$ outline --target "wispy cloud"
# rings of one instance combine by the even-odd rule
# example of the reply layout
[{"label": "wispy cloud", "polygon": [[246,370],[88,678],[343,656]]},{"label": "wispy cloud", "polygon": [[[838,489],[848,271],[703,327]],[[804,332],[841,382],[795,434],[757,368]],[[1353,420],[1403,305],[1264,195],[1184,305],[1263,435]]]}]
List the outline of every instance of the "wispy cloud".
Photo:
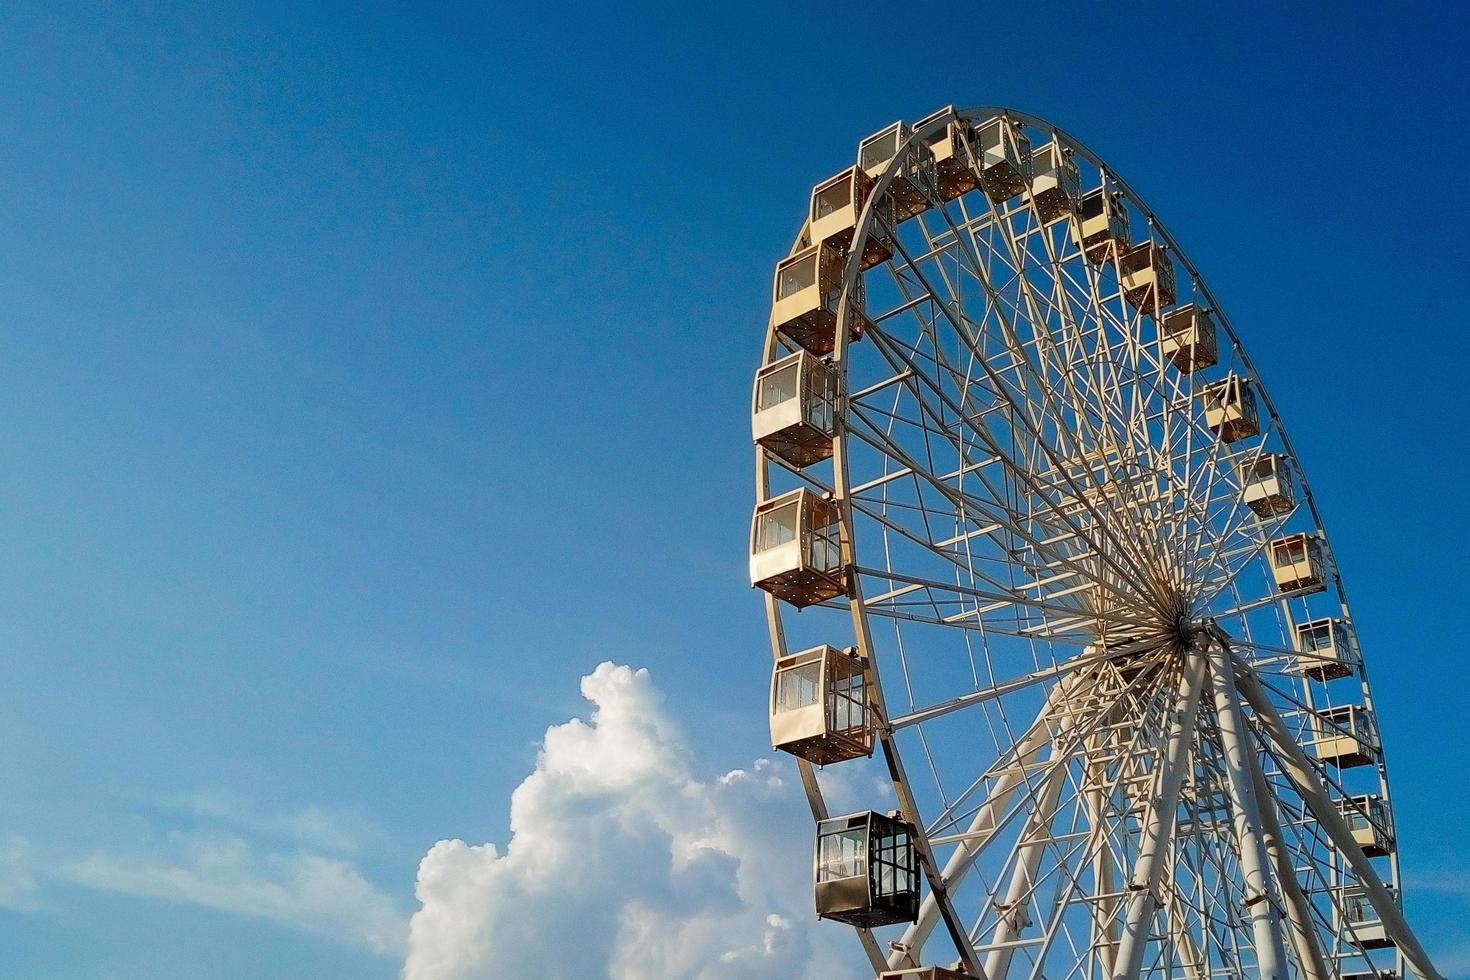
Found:
[{"label": "wispy cloud", "polygon": [[29,842],[17,835],[10,835],[0,840],[0,907],[11,911],[36,912],[44,910],[46,906],[38,899],[39,886],[31,867],[34,856]]},{"label": "wispy cloud", "polygon": [[78,859],[65,861],[55,870],[55,877],[93,889],[202,906],[236,914],[268,920],[287,927],[386,953],[401,948],[406,922],[392,899],[366,880],[350,862],[307,852],[279,853],[261,851],[239,837],[173,832],[165,836],[167,846],[158,853],[124,854],[97,851]]},{"label": "wispy cloud", "polygon": [[365,842],[380,835],[377,826],[364,816],[346,811],[311,805],[290,812],[276,812],[253,803],[237,794],[216,790],[195,793],[177,798],[171,805],[187,813],[258,834],[287,840],[320,850],[345,853],[359,851]]}]

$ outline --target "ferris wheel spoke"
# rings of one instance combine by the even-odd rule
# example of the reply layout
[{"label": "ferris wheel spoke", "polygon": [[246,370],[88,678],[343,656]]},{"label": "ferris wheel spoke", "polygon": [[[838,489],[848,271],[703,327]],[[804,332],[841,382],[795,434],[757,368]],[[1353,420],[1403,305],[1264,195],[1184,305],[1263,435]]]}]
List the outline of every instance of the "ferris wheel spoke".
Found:
[{"label": "ferris wheel spoke", "polygon": [[[948,401],[941,392],[930,390],[948,408],[954,417],[963,422],[963,427],[980,440],[990,458],[984,461],[974,461],[962,454],[960,473],[975,472],[977,481],[995,498],[1004,501],[1004,495],[978,471],[991,460],[998,460],[1012,478],[1030,483],[1033,489],[1038,486],[1004,450],[1002,442],[989,429],[982,418],[976,418]],[[959,499],[975,508],[986,518],[1006,525],[1007,529],[1030,548],[1056,562],[1075,565],[1052,542],[1040,540],[1017,523],[1005,507],[965,495]],[[879,451],[892,456],[903,466],[914,470],[937,484],[937,480],[926,473],[921,466],[878,427],[864,418],[864,408],[854,410],[854,417],[866,422],[862,429],[855,429],[854,433]],[[1072,516],[1062,513],[1062,524],[1088,548],[1095,550],[1095,546]],[[887,339],[875,330],[872,335],[875,345],[882,349]],[[922,414],[927,420],[934,414],[929,408],[923,408]],[[1018,551],[1007,549],[1016,560],[1024,560]],[[940,485],[943,492],[954,493],[949,487]],[[1134,581],[1120,570],[1126,581]],[[1038,491],[1037,499],[1046,499]]]},{"label": "ferris wheel spoke", "polygon": [[[1037,422],[1037,408],[1024,394],[1006,380],[976,345],[976,337],[961,324],[961,317],[936,291],[923,271],[913,266],[901,242],[895,241],[895,250],[904,259],[906,274],[934,299],[934,304],[961,342],[969,349],[990,381],[990,387],[1014,407],[1013,420],[1020,421],[1019,429],[1013,424],[1012,431],[1025,436],[1029,444],[1047,460],[1048,466],[1060,475],[1074,497],[1093,513],[1096,527],[1121,554],[1132,554],[1133,550],[1124,537],[1114,531],[1072,476],[1068,468],[1047,441]],[[1028,372],[1020,375],[1023,379],[1029,375],[1034,383],[1036,379],[1034,367],[1024,352],[1012,351],[1012,359],[1018,371],[1024,366]],[[1029,475],[1033,468],[1017,466],[1013,463],[1009,468],[1026,483],[1034,484]],[[998,308],[992,307],[993,313],[1004,323],[1006,318]],[[1040,498],[1050,506],[1054,506],[1044,493]],[[901,287],[905,285],[902,277],[894,277]],[[1057,426],[1058,435],[1067,430]],[[936,359],[943,355],[936,349]]]},{"label": "ferris wheel spoke", "polygon": [[[990,431],[984,420],[972,416],[950,403],[948,407],[952,414],[964,423],[965,428],[978,437],[987,451],[999,459],[1012,478],[1025,485],[1035,500],[1044,504],[1086,547],[1095,552],[1127,581],[1135,581],[1131,575],[1100,551],[1073,516],[1053,503],[1043,491],[1043,487],[1030,475],[1029,468],[1018,464],[1006,452],[1002,441]],[[870,333],[876,347],[882,349],[887,339],[877,330]],[[1025,534],[1018,528],[1012,528],[1031,543],[1036,540],[1030,535]],[[942,400],[947,401],[941,392],[930,391]],[[1045,542],[1034,542],[1039,546]]]},{"label": "ferris wheel spoke", "polygon": [[[1064,413],[1053,392],[1058,377],[1065,383],[1072,379],[1068,372],[1049,372],[1039,359],[1044,356],[1040,340],[1051,337],[1030,279],[1025,275],[1026,268],[1008,222],[997,217],[988,227],[1004,230],[1010,261],[1025,306],[1024,317],[1020,301],[1003,302],[996,284],[979,258],[979,245],[972,230],[968,236],[961,235],[947,213],[942,211],[957,241],[966,241],[969,247],[959,251],[986,295],[990,309],[994,311],[998,332],[1012,363],[1017,368],[1016,389],[1022,393],[1034,429],[1040,429],[1042,418],[1060,418]],[[1089,426],[1089,412],[1075,404],[1073,418],[1081,430],[1078,434],[1066,425],[1057,426],[1057,451],[1069,453],[1073,458],[1086,459],[1091,456],[1082,439],[1090,432],[1100,444],[1101,434]],[[1032,329],[1037,360],[1033,360],[1031,346],[1021,339],[1016,326],[1018,320],[1029,323]],[[1035,401],[1025,393],[1034,389],[1039,392],[1039,401]],[[1127,514],[1113,514],[1115,518],[1128,519]],[[967,220],[964,226],[973,229],[975,224]],[[1007,314],[1007,305],[1013,313]]]}]

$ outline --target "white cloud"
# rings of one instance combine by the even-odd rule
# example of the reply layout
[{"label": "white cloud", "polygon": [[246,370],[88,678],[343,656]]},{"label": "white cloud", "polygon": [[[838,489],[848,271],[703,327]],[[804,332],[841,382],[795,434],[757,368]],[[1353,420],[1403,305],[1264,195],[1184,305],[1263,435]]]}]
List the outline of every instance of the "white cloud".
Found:
[{"label": "white cloud", "polygon": [[610,977],[616,980],[731,980],[766,975],[788,978],[827,978],[854,973],[852,934],[841,927],[816,928],[810,902],[810,817],[796,787],[765,760],[717,778],[698,779],[682,734],[668,716],[647,672],[605,662],[582,680],[582,694],[595,706],[589,722],[574,720],[548,729],[535,769],[511,795],[511,838],[503,853],[493,845],[441,840],[421,861],[416,892],[422,906],[412,919],[403,980],[476,980],[493,977]]},{"label": "white cloud", "polygon": [[204,818],[230,824],[259,834],[285,838],[324,851],[351,852],[359,850],[364,839],[380,836],[377,829],[366,817],[313,804],[292,812],[278,813],[264,809],[235,794],[217,790],[197,793],[179,799],[176,804],[178,808]]},{"label": "white cloud", "polygon": [[290,928],[387,953],[402,949],[404,921],[393,900],[367,881],[350,862],[306,852],[284,853],[262,852],[236,836],[176,832],[168,834],[166,854],[124,855],[98,851],[80,859],[61,862],[54,876],[93,889],[204,906],[235,914],[265,919]]}]

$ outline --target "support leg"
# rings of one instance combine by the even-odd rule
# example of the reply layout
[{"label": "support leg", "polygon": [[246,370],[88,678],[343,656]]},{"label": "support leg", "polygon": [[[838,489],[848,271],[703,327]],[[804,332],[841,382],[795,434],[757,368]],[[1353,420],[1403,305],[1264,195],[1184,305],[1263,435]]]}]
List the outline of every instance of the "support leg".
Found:
[{"label": "support leg", "polygon": [[1351,868],[1370,899],[1387,933],[1421,980],[1443,980],[1410,927],[1390,892],[1385,887],[1336,806],[1326,795],[1321,780],[1253,673],[1243,668],[1237,675],[1237,686],[1252,708],[1261,727],[1271,739],[1280,754],[1283,770],[1313,815]]},{"label": "support leg", "polygon": [[1227,778],[1231,794],[1231,808],[1245,895],[1244,900],[1251,924],[1259,980],[1286,980],[1286,958],[1280,914],[1268,871],[1269,863],[1262,832],[1260,810],[1247,759],[1253,752],[1246,730],[1233,677],[1234,671],[1229,652],[1218,638],[1212,637],[1207,640],[1211,682]]},{"label": "support leg", "polygon": [[1194,743],[1199,702],[1207,664],[1202,650],[1191,649],[1186,655],[1171,715],[1170,727],[1162,761],[1158,795],[1150,803],[1140,851],[1129,885],[1131,892],[1123,932],[1113,974],[1114,980],[1136,980],[1140,975],[1147,939],[1159,906],[1159,888],[1166,862],[1164,852],[1171,846],[1179,799],[1189,753]]}]

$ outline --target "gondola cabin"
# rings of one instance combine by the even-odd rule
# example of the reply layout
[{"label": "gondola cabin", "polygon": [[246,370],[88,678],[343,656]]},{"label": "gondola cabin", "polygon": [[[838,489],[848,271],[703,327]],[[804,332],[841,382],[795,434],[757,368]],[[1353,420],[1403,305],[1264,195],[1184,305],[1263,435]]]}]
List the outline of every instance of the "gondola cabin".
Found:
[{"label": "gondola cabin", "polygon": [[896,171],[886,190],[894,221],[902,221],[926,211],[931,205],[924,189],[934,186],[934,158],[927,145],[912,142],[913,131],[900,121],[863,140],[858,146],[858,167],[873,181],[879,180],[897,160]]},{"label": "gondola cabin", "polygon": [[1268,453],[1242,460],[1243,500],[1259,518],[1266,519],[1289,513],[1294,509],[1296,501],[1294,488],[1292,464],[1286,455],[1274,453]]},{"label": "gondola cabin", "polygon": [[878,975],[880,980],[974,980],[965,973],[941,967],[921,967],[886,971]]},{"label": "gondola cabin", "polygon": [[1129,224],[1127,210],[1121,195],[1104,187],[1099,187],[1083,195],[1078,203],[1077,216],[1073,226],[1073,237],[1091,262],[1100,264],[1111,261],[1125,252],[1129,245]]},{"label": "gondola cabin", "polygon": [[[1394,945],[1388,937],[1380,915],[1373,905],[1365,889],[1359,886],[1342,887],[1333,908],[1335,929],[1346,943],[1361,950],[1385,949]],[[1397,904],[1399,898],[1395,889],[1389,889]]]},{"label": "gondola cabin", "polygon": [[953,200],[980,186],[980,175],[972,149],[974,130],[969,122],[955,115],[953,107],[947,107],[916,123],[914,129],[920,132],[935,125],[941,117],[947,120],[924,139],[934,163],[934,176],[937,195],[943,201]]},{"label": "gondola cabin", "polygon": [[1285,594],[1302,594],[1321,591],[1326,587],[1320,539],[1309,533],[1298,533],[1272,540],[1268,546],[1271,571],[1279,592]]},{"label": "gondola cabin", "polygon": [[1020,127],[1007,118],[998,116],[978,125],[975,130],[975,146],[980,169],[981,186],[992,201],[999,204],[1029,190],[1032,176],[1032,163],[1029,139]]},{"label": "gondola cabin", "polygon": [[774,668],[771,693],[770,722],[772,746],[819,766],[873,754],[873,734],[870,703],[863,664],[859,656],[824,645],[780,658]]},{"label": "gondola cabin", "polygon": [[1365,795],[1337,800],[1337,805],[1355,840],[1369,857],[1387,856],[1393,852],[1395,841],[1391,812],[1385,800],[1375,795]]},{"label": "gondola cabin", "polygon": [[1357,705],[1343,705],[1320,710],[1313,719],[1315,731],[1314,752],[1320,760],[1342,769],[1375,764],[1379,755],[1380,745],[1374,717],[1370,709]]},{"label": "gondola cabin", "polygon": [[[831,353],[835,348],[837,321],[842,289],[843,255],[827,242],[802,249],[777,264],[773,289],[773,323],[777,332],[794,344],[817,356]],[[849,337],[854,340],[860,337],[864,326],[862,280],[859,276],[855,284],[849,315]]]},{"label": "gondola cabin", "polygon": [[817,827],[815,855],[815,902],[818,916],[868,928],[916,920],[919,904],[919,867],[910,827],[897,817],[868,811],[822,820]]},{"label": "gondola cabin", "polygon": [[1162,308],[1174,305],[1176,297],[1175,277],[1172,262],[1163,246],[1150,240],[1139,243],[1124,253],[1119,262],[1124,298],[1136,309],[1157,317]]},{"label": "gondola cabin", "polygon": [[1218,437],[1228,444],[1260,434],[1260,424],[1254,393],[1248,380],[1238,375],[1232,375],[1206,386],[1201,394],[1204,403],[1206,424]]},{"label": "gondola cabin", "polygon": [[816,604],[846,593],[845,575],[841,560],[837,507],[803,486],[759,504],[753,517],[750,568],[752,585],[798,608]]},{"label": "gondola cabin", "polygon": [[830,457],[833,452],[833,430],[837,381],[834,370],[819,358],[804,351],[797,351],[762,368],[757,374],[753,399],[752,429],[754,441],[768,453],[795,469],[800,469]]},{"label": "gondola cabin", "polygon": [[1032,155],[1033,167],[1030,195],[1042,222],[1047,223],[1075,211],[1080,195],[1080,179],[1078,167],[1069,155],[1054,138],[1035,150]]},{"label": "gondola cabin", "polygon": [[1219,351],[1216,327],[1208,311],[1193,303],[1167,312],[1163,318],[1160,333],[1162,354],[1172,361],[1177,369],[1186,374],[1215,365],[1218,361]]},{"label": "gondola cabin", "polygon": [[1353,675],[1361,661],[1352,625],[1342,618],[1329,617],[1301,623],[1295,627],[1295,647],[1302,655],[1297,660],[1302,673],[1319,681],[1325,681]]},{"label": "gondola cabin", "polygon": [[[860,168],[854,165],[816,186],[811,195],[808,237],[812,244],[830,244],[844,259],[850,250],[864,208],[873,192],[875,182]],[[886,202],[881,200],[874,206],[877,210],[875,221],[865,241],[860,265],[864,270],[891,259],[892,251],[888,235],[891,216]]]}]

